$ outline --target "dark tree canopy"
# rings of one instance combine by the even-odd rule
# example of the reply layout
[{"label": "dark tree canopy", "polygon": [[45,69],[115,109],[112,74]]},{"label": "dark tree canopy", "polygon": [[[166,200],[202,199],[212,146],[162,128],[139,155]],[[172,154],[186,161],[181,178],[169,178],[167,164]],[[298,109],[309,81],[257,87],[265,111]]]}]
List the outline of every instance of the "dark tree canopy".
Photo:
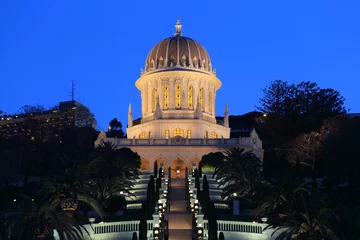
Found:
[{"label": "dark tree canopy", "polygon": [[264,96],[260,100],[260,105],[256,108],[265,113],[278,116],[282,118],[285,118],[289,116],[294,116],[303,115],[307,117],[330,117],[346,113],[346,110],[344,106],[344,99],[337,90],[329,88],[323,89],[318,86],[317,83],[311,82],[302,82],[296,85],[294,84],[288,84],[287,82],[280,80],[276,80],[264,89],[263,88]]},{"label": "dark tree canopy", "polygon": [[281,80],[276,80],[264,89],[263,88],[264,95],[260,100],[260,106],[257,106],[257,109],[267,114],[264,125],[260,131],[259,131],[265,141],[264,143],[271,142],[272,147],[279,147],[285,142],[296,137],[300,134],[319,129],[321,127],[323,120],[336,116],[345,114],[346,110],[344,106],[344,99],[337,90],[329,88],[323,89],[313,82],[302,82],[298,84],[290,84]]},{"label": "dark tree canopy", "polygon": [[116,137],[120,138],[124,137],[124,133],[122,129],[122,125],[120,121],[119,122],[117,118],[115,118],[111,120],[109,124],[110,127],[109,132],[110,137]]},{"label": "dark tree canopy", "polygon": [[80,105],[76,107],[75,125],[78,127],[93,127],[96,123],[96,121],[93,113],[91,113],[90,109],[87,107],[83,105]]},{"label": "dark tree canopy", "polygon": [[19,111],[20,114],[29,114],[39,112],[45,111],[46,110],[44,106],[39,104],[35,104],[37,105],[25,105],[20,108]]}]

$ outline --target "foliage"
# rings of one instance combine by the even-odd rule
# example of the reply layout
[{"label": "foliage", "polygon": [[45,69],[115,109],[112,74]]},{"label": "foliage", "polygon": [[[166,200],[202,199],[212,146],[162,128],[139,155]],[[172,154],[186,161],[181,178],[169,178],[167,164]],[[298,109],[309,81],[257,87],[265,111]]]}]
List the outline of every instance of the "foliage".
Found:
[{"label": "foliage", "polygon": [[[104,209],[108,209],[109,200],[114,196],[116,196],[121,192],[131,197],[136,197],[132,195],[131,190],[140,174],[139,170],[141,162],[139,155],[128,148],[117,149],[112,143],[106,142],[98,146],[97,146],[93,155],[93,160],[89,163],[86,174],[87,179],[91,179],[89,186],[90,186],[92,194]],[[125,200],[121,200],[121,206],[125,205]]]},{"label": "foliage", "polygon": [[310,82],[302,82],[298,84],[289,84],[281,80],[276,80],[263,89],[264,95],[260,100],[260,106],[257,106],[257,109],[267,114],[265,121],[265,125],[258,129],[268,147],[278,147],[287,141],[296,137],[300,134],[319,129],[323,121],[328,118],[345,114],[346,110],[344,107],[344,99],[338,91],[329,88],[325,89],[320,88],[316,83]]},{"label": "foliage", "polygon": [[75,117],[75,126],[80,127],[94,127],[96,126],[96,122],[93,112],[92,114],[89,108],[85,106],[80,104],[81,105],[76,106]]},{"label": "foliage", "polygon": [[42,112],[46,110],[44,106],[39,104],[35,104],[37,105],[25,105],[20,108],[19,109],[19,114],[29,114],[38,112]]},{"label": "foliage", "polygon": [[155,161],[154,166],[154,178],[157,178],[158,172],[158,166],[157,161]]},{"label": "foliage", "polygon": [[263,185],[262,178],[262,170],[261,161],[255,154],[250,151],[246,151],[243,149],[237,148],[233,148],[228,150],[224,152],[224,158],[218,161],[214,174],[215,175],[220,187],[224,186],[222,194],[222,199],[228,199],[232,197],[234,193],[249,200],[251,200],[262,186]]},{"label": "foliage", "polygon": [[202,156],[202,158],[200,164],[201,164],[203,168],[202,171],[206,172],[206,166],[209,166],[209,171],[213,172],[213,168],[216,168],[222,160],[224,158],[224,154],[221,152],[212,152],[210,153]]},{"label": "foliage", "polygon": [[53,236],[53,229],[58,233],[60,240],[69,239],[79,240],[82,239],[84,234],[89,234],[81,224],[87,223],[87,219],[77,212],[68,212],[58,211],[48,208],[41,208],[37,201],[25,195],[21,195],[17,200],[16,209],[8,209],[2,212],[0,218],[1,239],[5,240],[26,239],[42,239]]},{"label": "foliage", "polygon": [[225,240],[224,233],[222,232],[220,232],[219,236],[219,240]]},{"label": "foliage", "polygon": [[80,167],[75,163],[70,167],[66,167],[63,175],[56,176],[44,190],[45,195],[45,199],[49,199],[49,203],[45,205],[52,209],[56,210],[64,201],[72,201],[75,205],[78,201],[87,203],[93,209],[102,217],[102,210],[95,199],[92,197],[90,188],[87,181],[85,181],[84,174],[84,169]]},{"label": "foliage", "polygon": [[119,122],[117,118],[115,118],[111,120],[109,124],[110,128],[109,133],[109,137],[115,137],[122,138],[124,137],[124,133],[122,129],[122,125],[120,121]]},{"label": "foliage", "polygon": [[154,177],[152,174],[148,183],[147,194],[146,207],[147,205],[147,214],[146,214],[148,219],[151,219],[154,212],[154,208],[156,203],[155,200],[155,189],[154,184],[155,186]]},{"label": "foliage", "polygon": [[139,240],[147,240],[147,207],[146,202],[143,202],[142,204],[141,211],[142,213],[139,226]]},{"label": "foliage", "polygon": [[335,236],[336,216],[334,212],[328,207],[328,202],[326,202],[322,193],[318,191],[308,191],[302,188],[295,188],[288,196],[288,198],[283,198],[281,202],[276,203],[272,200],[270,204],[264,203],[263,205],[273,217],[268,221],[269,225],[267,228],[273,228],[274,230],[273,235],[279,233],[277,240],[288,239],[292,239],[293,235],[297,236],[301,239],[325,239],[331,236]]},{"label": "foliage", "polygon": [[[214,172],[215,168],[215,167],[209,164],[201,164],[201,168],[198,168],[202,170],[200,171],[209,172]],[[199,174],[200,176],[200,173]]]}]

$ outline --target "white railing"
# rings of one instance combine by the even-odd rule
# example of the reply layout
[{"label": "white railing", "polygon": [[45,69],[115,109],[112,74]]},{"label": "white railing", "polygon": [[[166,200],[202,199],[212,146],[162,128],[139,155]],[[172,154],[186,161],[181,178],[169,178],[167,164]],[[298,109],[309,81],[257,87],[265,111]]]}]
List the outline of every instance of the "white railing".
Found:
[{"label": "white railing", "polygon": [[217,228],[218,232],[230,231],[233,232],[240,232],[249,233],[262,234],[262,233],[264,229],[267,225],[266,224],[258,223],[243,222],[235,221],[221,220],[217,220]]},{"label": "white railing", "polygon": [[102,223],[92,224],[92,226],[94,230],[93,234],[106,234],[110,233],[127,232],[138,232],[139,230],[139,226],[140,220],[134,220],[134,221],[114,222],[106,223]]},{"label": "white railing", "polygon": [[[244,222],[238,221],[221,220],[217,220],[217,229],[218,233],[221,232],[240,232],[247,233],[262,234],[267,224],[259,223]],[[208,220],[204,220],[204,232],[208,233],[209,227]]]},{"label": "white railing", "polygon": [[126,209],[130,209],[128,210],[133,209],[141,209],[142,205],[142,203],[131,203],[126,205]]},{"label": "white railing", "polygon": [[228,204],[222,203],[214,203],[216,209],[229,209],[229,208]]}]

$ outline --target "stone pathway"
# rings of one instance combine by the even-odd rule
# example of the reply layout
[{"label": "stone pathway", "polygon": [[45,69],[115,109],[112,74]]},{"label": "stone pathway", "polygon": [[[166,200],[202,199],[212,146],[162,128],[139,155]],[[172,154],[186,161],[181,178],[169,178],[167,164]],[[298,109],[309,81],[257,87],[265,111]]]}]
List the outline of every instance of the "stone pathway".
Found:
[{"label": "stone pathway", "polygon": [[191,212],[186,209],[188,209],[187,205],[185,183],[185,178],[178,178],[176,179],[171,179],[171,187],[169,192],[170,196],[170,211],[166,212],[165,216],[168,220],[169,224],[169,240],[192,240],[192,216]]}]

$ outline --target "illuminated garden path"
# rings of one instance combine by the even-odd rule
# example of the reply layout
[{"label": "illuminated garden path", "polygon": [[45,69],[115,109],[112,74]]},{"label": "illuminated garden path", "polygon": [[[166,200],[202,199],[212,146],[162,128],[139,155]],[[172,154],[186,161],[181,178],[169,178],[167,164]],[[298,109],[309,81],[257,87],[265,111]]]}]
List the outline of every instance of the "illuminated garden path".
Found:
[{"label": "illuminated garden path", "polygon": [[191,212],[187,210],[187,205],[185,183],[185,178],[178,178],[176,179],[171,179],[170,198],[170,211],[166,213],[169,224],[169,240],[192,240],[192,216]]}]

